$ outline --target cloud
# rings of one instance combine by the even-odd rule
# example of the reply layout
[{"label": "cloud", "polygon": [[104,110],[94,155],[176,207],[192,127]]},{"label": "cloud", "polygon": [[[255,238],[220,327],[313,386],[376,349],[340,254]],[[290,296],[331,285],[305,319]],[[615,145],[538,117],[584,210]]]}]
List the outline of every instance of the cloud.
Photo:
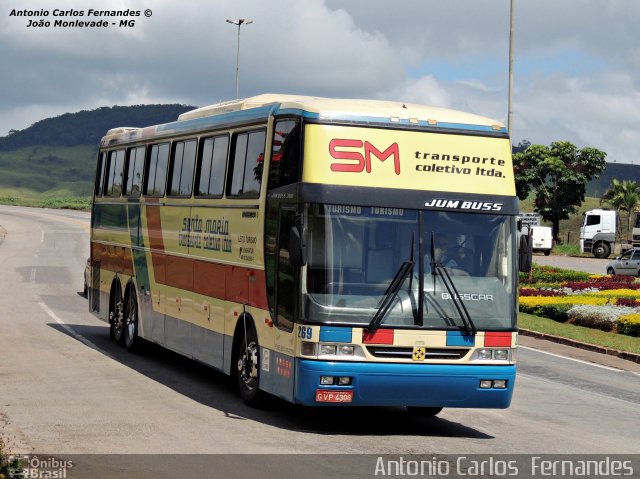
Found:
[{"label": "cloud", "polygon": [[[100,9],[152,9],[152,17],[135,17],[135,27],[96,29],[26,28],[26,17],[9,16],[12,9],[34,10],[43,8],[37,0],[5,0],[0,17],[0,52],[9,73],[0,77],[0,135],[54,114],[117,104],[174,102],[200,106],[235,97],[235,77],[237,29],[224,20],[249,17],[254,23],[241,28],[240,96],[274,92],[342,97],[377,98],[426,103],[469,111],[506,122],[509,13],[509,1],[450,0],[446,2],[407,0],[391,4],[386,0],[234,0],[186,0],[178,3],[167,0],[103,0]],[[634,40],[640,19],[640,3],[621,0],[602,2],[595,0],[539,0],[535,2],[516,2],[514,120],[513,141],[524,139],[542,143],[563,139],[601,148],[618,161],[639,161],[632,156],[640,93],[640,46]],[[89,7],[83,0],[60,0],[44,8],[87,11]]]}]

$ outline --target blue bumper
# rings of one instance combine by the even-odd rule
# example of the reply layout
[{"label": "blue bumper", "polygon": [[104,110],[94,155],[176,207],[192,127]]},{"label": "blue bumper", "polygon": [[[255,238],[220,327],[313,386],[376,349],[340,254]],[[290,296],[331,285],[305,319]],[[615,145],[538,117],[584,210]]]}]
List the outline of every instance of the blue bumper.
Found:
[{"label": "blue bumper", "polygon": [[[510,404],[514,388],[516,365],[493,366],[479,365],[401,364],[346,362],[328,362],[296,359],[296,371],[295,402],[310,406],[337,405],[334,403],[316,402],[317,391],[353,391],[352,401],[339,405],[364,406],[414,406],[437,407],[478,408],[507,408]],[[320,376],[348,376],[352,378],[352,386],[320,386]],[[480,389],[480,380],[507,380],[506,389]]]}]

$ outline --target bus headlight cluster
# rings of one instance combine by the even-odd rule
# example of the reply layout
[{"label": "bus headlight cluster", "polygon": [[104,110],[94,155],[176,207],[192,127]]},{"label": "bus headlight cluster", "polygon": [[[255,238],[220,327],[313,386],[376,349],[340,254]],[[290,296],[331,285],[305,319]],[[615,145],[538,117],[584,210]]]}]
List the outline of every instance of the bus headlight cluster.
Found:
[{"label": "bus headlight cluster", "polygon": [[509,348],[501,349],[483,348],[477,350],[474,354],[472,360],[479,361],[515,361],[515,355],[513,350]]},{"label": "bus headlight cluster", "polygon": [[346,376],[335,377],[333,376],[320,376],[320,385],[329,385],[350,386],[352,383],[352,377]]},{"label": "bus headlight cluster", "polygon": [[360,346],[351,344],[319,343],[305,342],[301,342],[301,347],[300,351],[302,356],[308,356],[316,358],[324,358],[329,357],[343,359],[361,359],[365,357]]},{"label": "bus headlight cluster", "polygon": [[482,379],[481,381],[480,379],[479,387],[482,389],[506,389],[507,387],[507,380],[501,379],[503,380],[498,380]]}]

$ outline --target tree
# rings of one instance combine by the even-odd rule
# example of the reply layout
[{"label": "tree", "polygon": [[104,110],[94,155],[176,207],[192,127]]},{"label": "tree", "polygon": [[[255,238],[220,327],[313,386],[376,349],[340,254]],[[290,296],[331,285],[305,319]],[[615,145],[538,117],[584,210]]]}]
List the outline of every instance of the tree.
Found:
[{"label": "tree", "polygon": [[640,187],[636,181],[624,180],[621,181],[614,178],[611,182],[610,186],[601,198],[600,203],[605,204],[619,212],[621,210],[627,212],[627,231],[631,241],[631,215],[640,201]]},{"label": "tree", "polygon": [[522,200],[526,199],[530,192],[535,192],[534,210],[542,216],[543,220],[551,222],[554,242],[559,243],[559,223],[577,212],[577,208],[583,203],[587,183],[598,176],[604,170],[606,153],[591,147],[578,148],[570,142],[561,141],[552,143],[549,147],[541,145],[531,145],[522,152],[513,155],[517,195]]}]

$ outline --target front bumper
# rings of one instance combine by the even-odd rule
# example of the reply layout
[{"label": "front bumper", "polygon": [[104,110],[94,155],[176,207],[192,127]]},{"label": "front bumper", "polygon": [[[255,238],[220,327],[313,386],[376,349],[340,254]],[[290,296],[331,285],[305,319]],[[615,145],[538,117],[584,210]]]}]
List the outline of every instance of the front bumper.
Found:
[{"label": "front bumper", "polygon": [[[420,364],[365,363],[357,362],[331,362],[296,359],[296,377],[295,402],[310,406],[318,406],[335,404],[316,401],[316,390],[343,391],[353,390],[352,401],[340,405],[363,406],[411,406],[434,407],[479,408],[507,408],[510,404],[514,388],[516,365],[462,365]],[[353,383],[349,386],[320,386],[320,376],[350,376]],[[480,380],[506,380],[507,387],[503,389],[480,389]]]}]

